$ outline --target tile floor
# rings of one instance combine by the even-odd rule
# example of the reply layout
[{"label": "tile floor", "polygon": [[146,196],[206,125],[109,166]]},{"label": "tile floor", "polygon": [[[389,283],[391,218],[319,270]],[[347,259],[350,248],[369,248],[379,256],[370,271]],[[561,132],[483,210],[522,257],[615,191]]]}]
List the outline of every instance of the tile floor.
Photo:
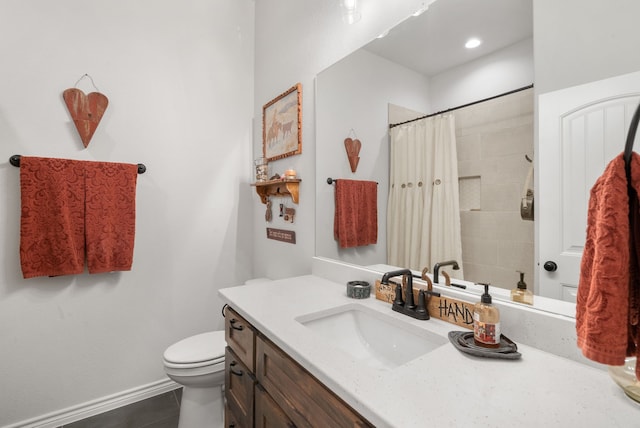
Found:
[{"label": "tile floor", "polygon": [[178,389],[151,398],[116,409],[79,421],[59,427],[57,428],[177,428],[179,416],[179,406],[182,389]]}]

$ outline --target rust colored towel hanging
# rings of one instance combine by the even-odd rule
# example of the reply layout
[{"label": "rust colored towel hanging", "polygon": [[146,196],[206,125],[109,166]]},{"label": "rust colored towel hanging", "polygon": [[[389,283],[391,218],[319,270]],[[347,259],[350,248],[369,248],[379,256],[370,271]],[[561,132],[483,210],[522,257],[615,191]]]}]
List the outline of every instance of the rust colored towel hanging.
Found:
[{"label": "rust colored towel hanging", "polygon": [[63,97],[72,118],[80,136],[85,148],[89,145],[91,139],[108,105],[108,99],[104,94],[97,92],[92,92],[86,95],[80,89],[74,88],[70,88],[63,91]]},{"label": "rust colored towel hanging", "polygon": [[135,195],[137,176],[137,165],[129,164],[30,157],[22,156],[20,170],[21,204],[20,259],[24,278],[78,274],[84,271],[85,259],[90,273],[131,270],[135,229]]},{"label": "rust colored towel hanging", "polygon": [[338,241],[341,248],[346,248],[376,244],[378,224],[377,217],[377,183],[372,181],[364,181],[342,179],[336,180],[335,197],[334,238]]},{"label": "rust colored towel hanging", "polygon": [[[637,210],[637,202],[631,205],[635,208],[630,214],[629,185],[633,190],[632,195],[635,199],[640,192],[640,156],[632,152],[630,159],[630,181],[626,176],[623,155],[616,156],[607,166],[604,172],[591,189],[587,217],[587,235],[581,263],[576,309],[577,344],[585,357],[602,364],[619,366],[623,364],[626,356],[640,356],[640,325],[640,299],[638,295],[640,280],[640,259],[640,239],[637,235],[640,222],[640,214]],[[640,376],[640,365],[636,364],[636,376]]]}]

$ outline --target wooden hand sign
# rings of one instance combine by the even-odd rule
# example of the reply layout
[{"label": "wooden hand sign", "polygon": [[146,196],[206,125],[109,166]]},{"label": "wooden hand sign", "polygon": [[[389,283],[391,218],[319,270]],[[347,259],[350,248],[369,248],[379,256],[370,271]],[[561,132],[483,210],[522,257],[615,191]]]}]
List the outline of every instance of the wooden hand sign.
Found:
[{"label": "wooden hand sign", "polygon": [[108,98],[104,95],[98,92],[92,92],[86,95],[80,90],[76,88],[72,88],[64,91],[63,96],[65,102],[80,136],[85,148],[88,147],[90,141],[108,105]]},{"label": "wooden hand sign", "polygon": [[355,173],[359,162],[359,154],[361,147],[361,142],[357,139],[346,138],[344,141],[345,147],[349,161],[352,173]]}]

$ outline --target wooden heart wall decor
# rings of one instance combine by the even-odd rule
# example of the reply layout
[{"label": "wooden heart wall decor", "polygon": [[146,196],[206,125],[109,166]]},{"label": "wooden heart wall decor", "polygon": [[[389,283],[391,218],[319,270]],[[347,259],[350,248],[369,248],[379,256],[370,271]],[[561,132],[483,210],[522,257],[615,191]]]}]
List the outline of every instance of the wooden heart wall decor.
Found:
[{"label": "wooden heart wall decor", "polygon": [[345,147],[352,173],[356,172],[359,161],[359,154],[361,147],[361,143],[359,139],[346,138],[344,141]]},{"label": "wooden heart wall decor", "polygon": [[85,148],[88,147],[90,141],[101,120],[108,105],[108,98],[104,95],[98,92],[92,92],[87,95],[82,91],[76,88],[65,89],[63,93],[64,100],[80,136]]}]

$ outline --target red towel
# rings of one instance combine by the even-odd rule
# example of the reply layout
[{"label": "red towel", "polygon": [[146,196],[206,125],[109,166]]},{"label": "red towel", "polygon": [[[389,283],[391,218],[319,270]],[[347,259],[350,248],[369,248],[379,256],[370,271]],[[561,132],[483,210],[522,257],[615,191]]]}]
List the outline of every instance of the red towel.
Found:
[{"label": "red towel", "polygon": [[361,181],[340,179],[335,181],[335,206],[334,229],[334,237],[339,243],[340,247],[345,248],[361,246],[377,243],[377,232],[378,228],[377,213],[377,183],[369,181]]},{"label": "red towel", "polygon": [[86,254],[89,273],[98,273],[114,271],[126,271],[131,270],[133,254],[135,231],[135,203],[137,174],[137,165],[129,164],[101,162],[85,162],[85,202]]},{"label": "red towel", "polygon": [[78,274],[83,272],[86,258],[91,273],[121,270],[130,270],[133,257],[133,246],[135,230],[135,189],[137,178],[137,165],[29,157],[22,156],[20,165],[21,203],[20,259],[24,278]]},{"label": "red towel", "polygon": [[20,257],[24,278],[65,275],[82,273],[84,268],[84,180],[82,166],[75,161],[62,159],[50,159],[22,156],[20,162],[21,214],[20,247]]},{"label": "red towel", "polygon": [[[636,256],[639,252],[640,244],[630,224],[629,201],[623,155],[613,158],[591,190],[588,213],[587,237],[582,257],[576,309],[577,344],[587,358],[607,365],[622,365],[626,355],[638,355],[638,280],[638,260]],[[640,195],[640,157],[633,152],[631,160],[631,186]],[[632,217],[633,224],[638,224],[639,215],[636,202]],[[636,375],[640,377],[640,365],[636,365]]]}]

